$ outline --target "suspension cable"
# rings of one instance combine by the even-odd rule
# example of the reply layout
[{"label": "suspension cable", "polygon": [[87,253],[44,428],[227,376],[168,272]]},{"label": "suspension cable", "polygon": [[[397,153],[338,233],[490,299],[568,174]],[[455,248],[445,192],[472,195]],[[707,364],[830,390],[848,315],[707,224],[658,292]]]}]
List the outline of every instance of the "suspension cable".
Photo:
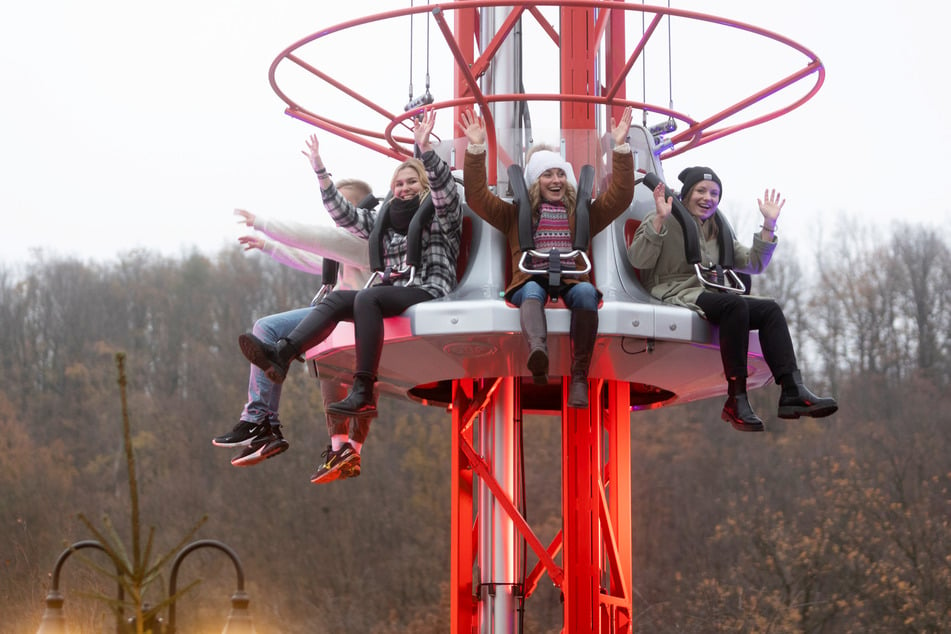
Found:
[{"label": "suspension cable", "polygon": [[[434,99],[430,92],[430,50],[431,12],[427,12],[426,45],[426,62],[425,85],[425,91],[423,95],[414,98],[413,93],[413,86],[414,30],[415,14],[411,12],[410,37],[410,73],[408,101],[403,111],[407,111],[433,103]],[[413,9],[413,0],[410,0],[410,8]],[[429,0],[427,0],[427,6],[429,6]]]},{"label": "suspension cable", "polygon": [[[668,58],[669,102],[669,108],[672,112],[673,108],[672,83],[672,41],[671,18],[669,12],[667,16],[668,32]],[[671,2],[668,0],[666,8],[671,9]]]},{"label": "suspension cable", "polygon": [[[646,45],[641,52],[642,74],[642,100],[645,104],[647,103],[646,90],[646,60],[647,50],[646,52]],[[642,42],[646,32],[646,12],[642,11],[641,13],[642,23],[642,31],[641,38]],[[647,128],[647,110],[645,107],[642,111],[642,125]],[[642,0],[642,6],[646,5],[645,0]]]},{"label": "suspension cable", "polygon": [[[411,103],[413,99],[413,66],[414,52],[413,48],[414,40],[414,30],[415,14],[411,13],[410,16],[409,53],[409,77],[408,100]],[[410,8],[413,9],[413,0],[410,0]]]}]

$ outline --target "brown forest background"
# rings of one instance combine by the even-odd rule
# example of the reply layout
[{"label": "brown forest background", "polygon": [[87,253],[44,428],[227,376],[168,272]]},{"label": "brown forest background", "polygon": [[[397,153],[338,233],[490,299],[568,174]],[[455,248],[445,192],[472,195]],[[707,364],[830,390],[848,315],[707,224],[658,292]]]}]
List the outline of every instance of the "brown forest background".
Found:
[{"label": "brown forest background", "polygon": [[[244,470],[229,466],[230,451],[213,447],[209,439],[234,425],[245,397],[247,366],[234,341],[259,316],[305,303],[313,294],[315,278],[234,249],[211,256],[192,252],[174,259],[136,251],[102,264],[36,253],[29,263],[0,269],[0,633],[33,633],[38,626],[55,559],[67,543],[92,537],[76,516],[81,512],[98,524],[108,515],[128,544],[129,505],[114,354],[124,352],[144,523],[157,526],[155,552],[164,553],[204,514],[210,518],[195,537],[222,540],[237,552],[243,563],[255,626],[260,633],[441,633],[448,630],[449,418],[444,411],[386,398],[364,452],[362,477],[316,488],[307,481],[327,440],[317,383],[298,367],[285,385],[282,414],[291,449],[278,458]],[[842,409],[830,420],[775,420],[776,386],[755,392],[754,404],[767,421],[768,434],[739,434],[719,420],[720,399],[632,414],[635,626],[637,632],[951,632],[951,402],[951,261],[948,242],[929,227],[899,225],[884,234],[855,230],[861,223],[845,220],[839,232],[810,246],[821,256],[796,257],[795,245],[784,243],[767,274],[756,279],[755,292],[781,298],[810,384],[838,396]],[[560,430],[557,418],[528,416],[525,421],[527,513],[543,540],[555,535],[560,523]],[[178,603],[179,632],[221,629],[235,585],[234,569],[220,553],[196,554],[180,570],[179,588],[200,577],[201,585]],[[74,557],[64,567],[61,582],[72,631],[110,632],[114,622],[91,592],[114,597],[115,585]],[[559,632],[561,603],[548,582],[526,601],[525,632]],[[164,577],[156,584],[156,604],[168,590]]]}]

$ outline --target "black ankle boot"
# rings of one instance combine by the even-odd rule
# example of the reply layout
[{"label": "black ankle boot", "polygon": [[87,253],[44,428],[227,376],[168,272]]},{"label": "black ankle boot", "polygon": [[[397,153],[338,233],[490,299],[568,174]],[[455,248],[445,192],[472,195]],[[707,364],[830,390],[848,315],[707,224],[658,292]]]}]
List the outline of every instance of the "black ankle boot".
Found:
[{"label": "black ankle boot", "polygon": [[756,415],[749,402],[746,390],[746,377],[738,379],[730,379],[728,386],[728,398],[724,405],[721,415],[722,420],[730,423],[737,430],[747,432],[760,432],[765,431],[765,426],[762,420]]},{"label": "black ankle boot", "polygon": [[357,417],[370,417],[378,415],[374,402],[373,393],[375,381],[375,377],[364,373],[356,373],[354,377],[354,383],[350,391],[345,399],[327,405],[327,411],[334,414]]},{"label": "black ankle boot", "polygon": [[299,351],[285,338],[280,339],[275,346],[263,341],[251,333],[244,333],[238,337],[239,346],[243,354],[251,363],[265,371],[267,378],[277,385],[284,382],[291,362],[298,357]]},{"label": "black ankle boot", "polygon": [[804,386],[800,372],[798,370],[781,378],[782,389],[779,401],[778,416],[785,419],[798,419],[801,415],[816,418],[826,417],[836,412],[838,408],[837,402],[834,398],[817,396]]}]

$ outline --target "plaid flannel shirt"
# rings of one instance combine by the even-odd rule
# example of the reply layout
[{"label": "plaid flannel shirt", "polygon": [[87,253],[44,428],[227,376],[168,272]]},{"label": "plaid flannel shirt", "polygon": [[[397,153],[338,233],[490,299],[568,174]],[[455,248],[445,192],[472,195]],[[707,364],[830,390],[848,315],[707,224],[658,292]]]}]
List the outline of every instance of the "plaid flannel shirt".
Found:
[{"label": "plaid flannel shirt", "polygon": [[[462,232],[462,209],[456,183],[447,164],[432,150],[421,156],[429,179],[435,212],[430,226],[423,229],[422,242],[422,259],[412,285],[420,287],[435,297],[440,297],[449,293],[456,285],[456,267]],[[381,207],[377,210],[358,209],[348,201],[332,185],[322,192],[322,198],[326,209],[337,225],[364,239],[368,239]],[[398,269],[406,267],[407,253],[407,237],[389,229],[383,239],[383,264]],[[396,280],[395,285],[405,285],[406,280]]]}]

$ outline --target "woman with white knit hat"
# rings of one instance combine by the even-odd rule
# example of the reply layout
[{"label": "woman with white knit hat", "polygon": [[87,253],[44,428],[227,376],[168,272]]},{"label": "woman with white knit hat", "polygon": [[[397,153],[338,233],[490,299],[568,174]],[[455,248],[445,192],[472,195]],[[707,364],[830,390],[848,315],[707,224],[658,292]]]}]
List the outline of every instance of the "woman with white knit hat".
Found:
[{"label": "woman with white knit hat", "polygon": [[[529,350],[527,366],[537,384],[547,383],[548,366],[547,323],[544,308],[549,291],[547,275],[529,274],[517,266],[522,255],[518,232],[518,205],[504,201],[488,190],[486,170],[486,131],[484,119],[470,111],[464,111],[458,124],[468,139],[464,168],[464,184],[467,205],[478,215],[506,235],[512,255],[512,278],[505,292],[506,300],[519,307],[521,325]],[[573,251],[577,186],[572,167],[558,152],[545,148],[530,152],[524,171],[532,212],[534,245],[537,251],[557,250],[568,252]],[[572,359],[568,403],[569,407],[584,408],[588,407],[587,378],[598,327],[598,306],[601,294],[585,275],[564,276],[558,292],[571,312],[570,338]],[[591,203],[589,214],[590,236],[597,234],[628,208],[633,198],[634,186],[633,154],[626,140],[633,114],[628,106],[617,124],[612,118],[613,166],[610,186]],[[582,268],[583,261],[579,258],[561,260],[562,269]],[[531,268],[537,270],[547,267],[547,260],[533,263]]]}]

